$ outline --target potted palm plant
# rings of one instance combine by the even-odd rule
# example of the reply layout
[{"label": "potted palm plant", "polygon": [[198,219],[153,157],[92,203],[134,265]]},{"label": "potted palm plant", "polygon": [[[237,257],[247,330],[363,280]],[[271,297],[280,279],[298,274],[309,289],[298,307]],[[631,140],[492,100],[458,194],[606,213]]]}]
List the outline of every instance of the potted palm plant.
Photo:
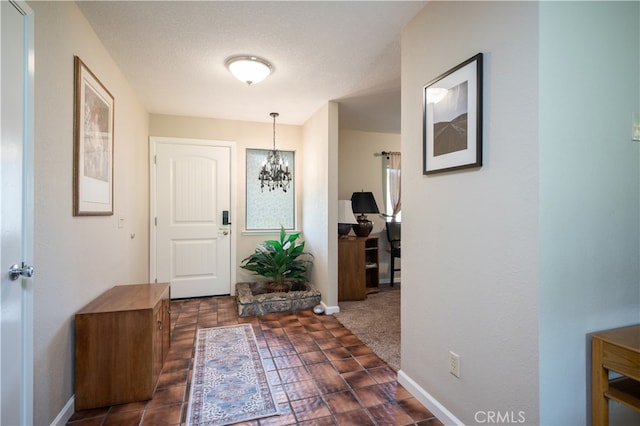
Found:
[{"label": "potted palm plant", "polygon": [[254,253],[242,260],[241,268],[252,272],[269,280],[268,287],[271,292],[288,292],[294,282],[299,282],[305,283],[309,280],[307,272],[313,262],[313,256],[309,253],[304,251],[305,242],[300,240],[300,232],[287,235],[283,227],[281,227],[279,240],[269,240],[259,243]]}]

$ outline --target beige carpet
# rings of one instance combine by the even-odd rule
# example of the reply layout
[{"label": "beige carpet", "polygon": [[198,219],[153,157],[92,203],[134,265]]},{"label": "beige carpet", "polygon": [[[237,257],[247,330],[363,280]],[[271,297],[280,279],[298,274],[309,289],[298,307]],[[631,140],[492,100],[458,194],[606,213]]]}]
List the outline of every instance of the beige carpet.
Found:
[{"label": "beige carpet", "polygon": [[381,292],[368,295],[364,301],[353,301],[339,302],[340,312],[334,315],[342,324],[358,337],[361,341],[367,345],[394,370],[398,371],[400,367],[400,283],[393,286],[395,287],[381,286]]}]

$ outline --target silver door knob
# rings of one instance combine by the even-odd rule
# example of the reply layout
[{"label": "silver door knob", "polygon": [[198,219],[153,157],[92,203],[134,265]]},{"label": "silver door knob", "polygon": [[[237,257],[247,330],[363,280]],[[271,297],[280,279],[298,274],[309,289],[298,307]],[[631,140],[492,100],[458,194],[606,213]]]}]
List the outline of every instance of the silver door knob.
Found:
[{"label": "silver door knob", "polygon": [[22,266],[15,264],[11,266],[8,272],[9,274],[9,278],[13,281],[17,280],[21,276],[29,278],[33,276],[34,272],[34,268],[32,266],[26,265],[23,262]]}]

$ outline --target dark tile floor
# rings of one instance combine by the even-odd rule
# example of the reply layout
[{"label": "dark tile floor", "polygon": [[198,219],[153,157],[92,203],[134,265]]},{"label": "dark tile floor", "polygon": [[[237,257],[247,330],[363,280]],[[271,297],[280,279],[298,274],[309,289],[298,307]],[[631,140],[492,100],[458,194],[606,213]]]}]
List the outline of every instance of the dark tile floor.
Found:
[{"label": "dark tile floor", "polygon": [[172,301],[172,345],[158,382],[153,398],[149,401],[75,412],[67,424],[71,426],[100,425],[185,425],[195,343],[196,329],[243,323],[252,323],[282,414],[241,424],[255,426],[278,425],[431,425],[443,425],[396,381],[396,372],[389,367],[354,335],[332,316],[318,316],[309,311],[275,314],[258,317],[238,318],[233,296]]}]

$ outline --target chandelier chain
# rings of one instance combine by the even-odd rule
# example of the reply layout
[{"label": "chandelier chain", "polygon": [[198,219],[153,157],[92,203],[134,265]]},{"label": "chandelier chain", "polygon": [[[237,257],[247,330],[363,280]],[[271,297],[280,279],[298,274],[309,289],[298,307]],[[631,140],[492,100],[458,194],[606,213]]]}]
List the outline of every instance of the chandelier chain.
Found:
[{"label": "chandelier chain", "polygon": [[277,150],[276,149],[275,147],[276,139],[276,128],[275,123],[277,115],[276,114],[278,113],[272,113],[273,119],[273,151]]}]

